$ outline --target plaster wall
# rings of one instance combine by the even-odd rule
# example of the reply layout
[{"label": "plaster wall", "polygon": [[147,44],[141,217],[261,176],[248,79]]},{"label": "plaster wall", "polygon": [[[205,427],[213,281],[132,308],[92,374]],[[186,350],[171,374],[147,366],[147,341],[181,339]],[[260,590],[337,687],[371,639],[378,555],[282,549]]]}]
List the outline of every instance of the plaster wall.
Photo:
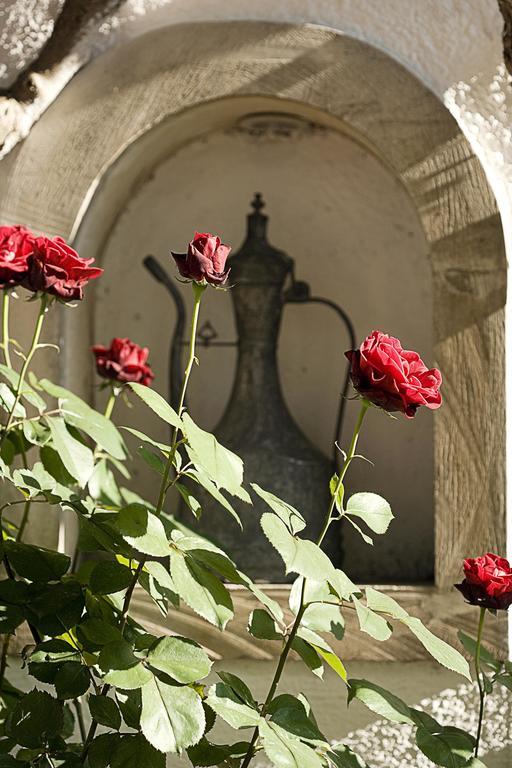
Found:
[{"label": "plaster wall", "polygon": [[[291,131],[284,136],[266,133],[253,135],[250,117],[227,130],[214,132],[188,145],[161,164],[139,188],[121,212],[100,257],[106,272],[96,289],[95,340],[105,344],[115,335],[126,335],[150,347],[156,388],[166,397],[169,342],[175,319],[174,307],[167,294],[142,267],[141,259],[151,252],[175,275],[167,249],[184,249],[195,228],[217,232],[236,249],[244,237],[247,205],[256,189],[263,192],[270,218],[270,241],[296,259],[296,278],[309,282],[313,293],[339,302],[351,315],[359,339],[376,327],[401,337],[405,345],[421,350],[426,360],[433,361],[431,268],[425,237],[411,199],[400,181],[368,150],[348,136],[307,123],[284,121]],[[355,579],[379,581],[424,581],[433,577],[433,414],[420,412],[414,424],[404,419],[390,424],[385,414],[374,412],[369,419],[361,448],[375,463],[375,469],[363,461],[355,465],[348,491],[371,489],[384,495],[391,503],[398,519],[391,531],[370,549],[351,528],[345,531],[346,566]],[[350,345],[339,322],[327,308],[295,305],[285,309],[279,354],[282,384],[289,407],[302,429],[325,454],[332,455],[334,422],[345,368],[343,353]],[[200,351],[200,364],[192,378],[190,404],[196,420],[207,429],[216,427],[229,396],[234,373],[235,350],[218,348]],[[226,292],[208,291],[201,320],[209,320],[224,341],[236,338],[230,299]],[[156,417],[148,424],[148,410],[135,404],[135,412],[118,414],[118,418],[166,441],[166,427]],[[146,499],[151,497],[155,476],[138,461],[137,489]],[[357,408],[349,402],[342,444],[349,441]],[[100,207],[116,192],[110,187],[94,204]],[[191,290],[185,285],[181,291],[190,311]]]}]

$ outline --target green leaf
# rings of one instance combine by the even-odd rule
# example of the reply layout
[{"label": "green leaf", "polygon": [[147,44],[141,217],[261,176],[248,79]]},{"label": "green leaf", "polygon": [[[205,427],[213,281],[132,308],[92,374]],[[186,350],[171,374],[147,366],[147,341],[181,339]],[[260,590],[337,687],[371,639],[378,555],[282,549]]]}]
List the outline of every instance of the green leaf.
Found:
[{"label": "green leaf", "polygon": [[335,593],[343,600],[350,600],[351,595],[360,593],[361,591],[348,577],[344,572],[339,569],[334,569],[334,573],[331,572],[327,578],[328,581]]},{"label": "green leaf", "polygon": [[292,643],[292,648],[300,657],[313,674],[322,679],[323,677],[324,670],[322,661],[313,645],[302,638],[296,635]]},{"label": "green leaf", "polygon": [[88,703],[91,715],[97,722],[107,727],[119,730],[121,726],[121,715],[117,706],[114,700],[104,695],[90,695],[88,699]]},{"label": "green leaf", "polygon": [[154,447],[159,449],[167,458],[171,450],[171,446],[154,440],[154,439],[140,431],[136,429],[129,427],[123,426],[121,428],[137,438],[142,442],[150,445]]},{"label": "green leaf", "polygon": [[28,768],[29,763],[19,761],[16,758],[9,754],[0,754],[0,768]]},{"label": "green leaf", "polygon": [[247,727],[253,727],[259,724],[261,720],[259,713],[256,709],[243,702],[231,687],[225,683],[218,683],[210,688],[208,693],[207,702],[214,712],[232,727],[236,729]]},{"label": "green leaf", "polygon": [[[333,633],[337,639],[342,639],[344,634],[344,620],[336,596],[332,594],[327,581],[315,581],[307,579],[305,583],[304,592],[304,603],[307,607],[302,618],[302,625],[316,631]],[[292,611],[296,616],[300,606],[304,579],[299,577],[293,584],[290,593],[289,604]]]},{"label": "green leaf", "polygon": [[181,683],[191,683],[206,677],[210,671],[212,663],[202,648],[196,643],[186,638],[174,636],[161,638],[148,654],[148,663],[153,667],[167,674],[172,678]]},{"label": "green leaf", "polygon": [[189,607],[205,619],[220,629],[224,629],[226,625],[233,617],[233,605],[231,597],[225,586],[212,574],[191,558],[177,551],[171,551],[170,562],[171,574],[177,593]]},{"label": "green leaf", "polygon": [[166,468],[166,462],[162,459],[161,455],[155,453],[144,446],[139,446],[137,452],[148,466],[155,471],[161,476],[163,476],[165,472]]},{"label": "green leaf", "polygon": [[286,573],[294,572],[306,578],[316,579],[320,573],[327,578],[334,571],[334,567],[326,554],[312,541],[304,540],[292,535],[281,518],[272,513],[264,513],[261,518],[261,526],[266,536],[272,545],[280,554],[285,564]]},{"label": "green leaf", "polygon": [[23,623],[25,619],[25,615],[22,609],[16,606],[10,605],[4,605],[0,604],[0,634],[13,634],[17,627]]},{"label": "green leaf", "polygon": [[275,723],[262,720],[259,726],[259,731],[264,751],[271,762],[277,768],[322,768],[323,764],[319,755],[309,746],[305,744]]},{"label": "green leaf", "polygon": [[273,494],[263,489],[255,483],[251,483],[251,486],[254,490],[278,516],[287,526],[291,534],[295,535],[306,527],[306,522],[303,516],[294,507],[283,501]]},{"label": "green leaf", "polygon": [[192,513],[196,519],[199,519],[201,512],[201,505],[199,501],[194,497],[186,486],[180,483],[175,483],[175,488],[177,489],[185,503]]},{"label": "green leaf", "polygon": [[106,459],[102,459],[96,463],[93,473],[88,484],[89,493],[93,499],[109,506],[122,506],[122,498],[113,472],[109,467]]},{"label": "green leaf", "polygon": [[84,605],[84,598],[81,586],[78,582],[71,579],[54,584],[34,583],[30,585],[29,598],[25,606],[26,616],[29,622],[35,625],[43,634],[52,635],[60,635],[67,629],[74,627],[80,620]]},{"label": "green leaf", "polygon": [[195,465],[199,465],[218,488],[223,488],[233,495],[251,504],[250,496],[242,486],[243,478],[243,462],[236,454],[221,445],[216,439],[214,435],[203,430],[196,425],[186,412],[183,417],[184,432],[188,442],[187,450],[190,458]]},{"label": "green leaf", "polygon": [[353,494],[348,501],[345,514],[358,517],[364,521],[372,531],[378,534],[384,534],[388,528],[393,516],[390,506],[387,501],[377,494],[365,492]]},{"label": "green leaf", "polygon": [[11,712],[6,723],[6,734],[12,738],[21,746],[35,749],[45,745],[48,740],[58,736],[63,726],[63,710],[61,702],[42,691],[34,690],[21,697]]},{"label": "green leaf", "polygon": [[152,673],[144,667],[139,658],[136,657],[130,644],[124,640],[116,642],[113,642],[106,645],[102,648],[99,658],[99,665],[105,674],[104,679],[106,683],[124,689],[129,690],[140,688],[153,679]]},{"label": "green leaf", "polygon": [[195,469],[190,469],[185,473],[186,477],[191,478],[200,485],[225,509],[231,514],[241,528],[243,527],[239,515],[231,504],[223,495],[212,480],[208,476],[204,470],[200,467],[196,467]]},{"label": "green leaf", "polygon": [[124,720],[127,726],[134,729],[139,730],[140,726],[140,717],[142,706],[142,702],[141,689],[136,689],[129,691],[115,690],[116,699]]},{"label": "green leaf", "polygon": [[381,616],[373,611],[362,603],[353,595],[352,600],[355,606],[360,628],[364,632],[368,634],[375,639],[379,641],[385,641],[391,636],[392,630],[387,621]]},{"label": "green leaf", "polygon": [[87,667],[79,662],[74,661],[70,661],[62,664],[58,670],[54,680],[57,695],[59,699],[74,699],[84,694],[89,689],[90,683],[90,676]]},{"label": "green leaf", "polygon": [[141,733],[134,735],[123,735],[119,742],[117,747],[111,758],[111,768],[165,768],[166,761],[165,756],[151,745]]},{"label": "green leaf", "polygon": [[329,485],[329,489],[332,497],[336,496],[334,500],[336,508],[340,514],[343,510],[344,491],[345,492],[343,482],[338,489],[339,478],[338,474],[335,473],[331,478]]},{"label": "green leaf", "polygon": [[163,752],[178,752],[198,742],[205,731],[205,717],[201,699],[197,692],[188,686],[179,686],[169,685],[158,678],[154,678],[142,687],[142,709],[140,723],[142,732],[148,741],[157,749]]},{"label": "green leaf", "polygon": [[427,651],[442,665],[451,670],[457,672],[471,681],[471,677],[468,662],[459,652],[444,641],[439,638],[426,628],[419,619],[412,617],[408,617],[402,621],[413,633],[422,644]]},{"label": "green leaf", "polygon": [[349,687],[348,704],[354,699],[359,700],[373,712],[381,717],[393,722],[402,723],[413,724],[413,720],[410,708],[399,698],[385,689],[375,684],[363,679],[349,679],[348,683]]},{"label": "green leaf", "polygon": [[136,383],[128,384],[138,397],[152,410],[162,419],[172,426],[183,430],[183,423],[174,409],[169,405],[165,399],[154,390],[149,387]]},{"label": "green leaf", "polygon": [[104,733],[96,737],[90,744],[87,754],[87,761],[85,765],[89,768],[106,768],[110,765],[111,759],[119,743],[120,739],[119,734],[109,733]]},{"label": "green leaf", "polygon": [[70,565],[70,558],[65,554],[35,546],[9,540],[4,542],[5,550],[10,564],[19,575],[31,581],[38,582],[58,581],[66,572]]},{"label": "green leaf", "polygon": [[60,485],[64,487],[75,485],[75,478],[68,472],[56,450],[48,445],[44,445],[40,450],[40,457],[44,468],[56,481]]},{"label": "green leaf", "polygon": [[116,522],[116,526],[125,541],[136,550],[155,557],[163,557],[169,554],[169,546],[165,529],[160,519],[141,504],[133,503],[120,510]]},{"label": "green leaf", "polygon": [[80,641],[86,645],[92,644],[98,648],[111,642],[116,642],[122,640],[122,636],[119,629],[106,621],[100,619],[88,618],[76,627],[77,635]]},{"label": "green leaf", "polygon": [[408,613],[391,597],[378,591],[371,587],[366,587],[366,598],[368,607],[372,610],[379,612],[386,613],[397,619],[403,619],[408,617]]},{"label": "green leaf", "polygon": [[47,417],[46,420],[52,436],[53,445],[66,469],[78,483],[82,489],[86,486],[94,470],[94,464],[93,455],[90,449],[71,435],[67,428],[64,420],[60,417]]},{"label": "green leaf", "polygon": [[[494,671],[498,671],[501,667],[501,663],[482,645],[480,647],[480,661],[492,668]],[[458,634],[459,639],[466,651],[474,658],[476,655],[476,650],[477,644],[475,640],[460,630]]]},{"label": "green leaf", "polygon": [[273,699],[268,709],[272,721],[289,733],[303,740],[319,746],[326,746],[327,748],[328,743],[325,737],[319,730],[315,722],[309,714],[303,701],[289,694],[282,694]]},{"label": "green leaf", "polygon": [[330,761],[338,768],[368,768],[367,764],[347,746],[338,744],[333,751],[329,755]]},{"label": "green leaf", "polygon": [[252,694],[249,688],[243,680],[234,674],[224,671],[219,671],[218,674],[222,681],[232,689],[241,702],[255,708],[257,707],[257,703]]},{"label": "green leaf", "polygon": [[344,682],[347,682],[347,671],[341,659],[331,650],[327,650],[313,643],[312,645],[319,655],[336,673]]},{"label": "green leaf", "polygon": [[427,714],[414,709],[413,713],[415,722],[418,727],[416,734],[416,743],[420,750],[437,765],[447,768],[465,768],[473,753],[475,742],[472,736],[457,728],[451,727],[443,727]]},{"label": "green leaf", "polygon": [[24,437],[30,444],[43,446],[48,442],[51,437],[50,433],[46,426],[41,422],[27,420],[23,422],[22,427]]},{"label": "green leaf", "polygon": [[258,639],[273,640],[282,640],[283,636],[278,627],[274,619],[263,609],[255,609],[249,616],[248,630],[252,636]]},{"label": "green leaf", "polygon": [[100,561],[94,567],[89,578],[89,587],[94,594],[111,594],[126,589],[130,584],[133,578],[131,570],[125,566],[115,561]]},{"label": "green leaf", "polygon": [[14,406],[13,416],[18,419],[24,419],[26,416],[26,411],[23,405],[19,401],[14,408],[16,398],[13,391],[2,381],[0,384],[0,406],[8,413],[10,413]]},{"label": "green leaf", "polygon": [[220,765],[236,765],[232,760],[242,759],[250,748],[249,742],[238,742],[232,745],[223,745],[213,744],[203,738],[200,742],[187,750],[188,757],[193,765],[203,768]]},{"label": "green leaf", "polygon": [[163,615],[167,617],[169,602],[175,607],[179,607],[179,597],[176,591],[174,583],[168,571],[161,562],[154,561],[147,561],[139,578],[139,584],[151,597]]},{"label": "green leaf", "polygon": [[[45,402],[35,390],[25,380],[20,391],[20,396],[25,399],[41,413],[45,410],[46,406]],[[20,375],[17,372],[5,365],[0,364],[0,372],[9,382],[14,390],[18,388]]]},{"label": "green leaf", "polygon": [[3,462],[8,466],[12,465],[16,455],[16,449],[14,443],[9,436],[6,436],[3,441],[0,451],[0,456]]},{"label": "green leaf", "polygon": [[56,385],[45,378],[39,382],[40,388],[58,400],[64,413],[64,420],[89,435],[99,447],[118,460],[123,460],[126,456],[123,439],[112,421],[91,407],[80,398],[65,388]]}]

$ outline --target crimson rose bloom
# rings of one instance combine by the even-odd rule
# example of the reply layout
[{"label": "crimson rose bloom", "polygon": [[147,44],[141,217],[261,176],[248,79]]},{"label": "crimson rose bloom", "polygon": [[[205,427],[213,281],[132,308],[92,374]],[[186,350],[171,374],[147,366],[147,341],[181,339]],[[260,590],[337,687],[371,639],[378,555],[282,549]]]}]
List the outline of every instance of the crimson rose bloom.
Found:
[{"label": "crimson rose bloom", "polygon": [[189,244],[187,254],[171,253],[175,260],[180,273],[183,277],[199,283],[209,283],[213,285],[221,286],[225,284],[230,270],[225,270],[226,259],[231,251],[231,247],[221,243],[220,238],[209,233],[200,233],[196,232],[193,239]]},{"label": "crimson rose bloom", "polygon": [[23,280],[28,270],[28,257],[33,253],[36,237],[33,233],[21,226],[18,225],[14,226],[0,226],[0,289],[10,288],[20,284]]},{"label": "crimson rose bloom", "polygon": [[441,405],[442,399],[439,389],[442,382],[441,372],[434,368],[429,370],[416,352],[404,350],[399,340],[378,331],[373,331],[363,342],[358,350],[351,350],[345,353],[350,363],[350,376],[356,390],[367,400],[389,412],[398,411],[402,412],[409,418],[413,418],[419,406],[424,405],[431,409],[436,409]]},{"label": "crimson rose bloom", "polygon": [[114,338],[109,348],[99,345],[91,347],[96,359],[96,366],[98,374],[102,377],[122,383],[135,382],[149,386],[154,378],[154,374],[147,362],[149,352],[147,348],[143,348],[126,338]]},{"label": "crimson rose bloom", "polygon": [[94,259],[83,259],[60,237],[51,238],[44,236],[35,238],[33,252],[28,258],[28,271],[21,285],[33,292],[40,292],[55,296],[65,302],[83,299],[83,287],[92,279],[99,277],[103,272],[101,268],[89,267]]},{"label": "crimson rose bloom", "polygon": [[494,610],[507,610],[512,603],[512,568],[507,559],[491,553],[475,558],[465,559],[463,565],[465,577],[463,582],[454,586],[461,592],[469,603]]}]

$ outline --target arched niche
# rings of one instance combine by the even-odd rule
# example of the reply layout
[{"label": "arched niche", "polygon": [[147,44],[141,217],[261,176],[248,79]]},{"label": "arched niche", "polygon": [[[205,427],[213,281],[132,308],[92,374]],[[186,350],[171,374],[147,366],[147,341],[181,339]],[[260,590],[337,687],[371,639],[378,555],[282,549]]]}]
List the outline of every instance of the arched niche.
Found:
[{"label": "arched niche", "polygon": [[[429,244],[433,281],[433,312],[436,362],[443,372],[445,405],[435,416],[436,585],[448,587],[459,574],[461,557],[480,550],[505,548],[504,455],[504,316],[506,264],[499,216],[485,174],[458,127],[445,108],[420,82],[389,56],[360,41],[323,28],[252,22],[226,22],[209,24],[187,24],[155,30],[97,58],[73,79],[24,141],[8,158],[0,188],[1,217],[8,221],[21,221],[35,228],[74,237],[78,243],[99,245],[134,184],[162,159],[162,144],[166,152],[244,112],[243,100],[263,100],[286,101],[286,110],[297,112],[353,134],[386,163],[409,190]],[[74,321],[66,311],[61,314],[60,334],[66,345],[61,360],[63,374],[72,362],[81,377],[90,364],[79,365],[88,346],[87,328],[95,308],[92,290]],[[108,207],[98,211],[99,192],[112,183],[117,189]],[[170,134],[167,142],[156,141],[161,131]],[[85,226],[94,214],[94,227]]]}]

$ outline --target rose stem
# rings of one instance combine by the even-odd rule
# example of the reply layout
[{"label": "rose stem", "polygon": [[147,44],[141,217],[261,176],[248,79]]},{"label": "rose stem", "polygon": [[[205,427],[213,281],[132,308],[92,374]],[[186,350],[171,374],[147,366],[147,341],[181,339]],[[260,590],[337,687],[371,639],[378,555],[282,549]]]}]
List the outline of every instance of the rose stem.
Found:
[{"label": "rose stem", "polygon": [[[104,414],[107,419],[111,420],[112,415],[116,402],[117,398],[121,391],[121,389],[117,390],[113,387],[111,390],[111,393],[108,399]],[[71,572],[75,572],[77,567],[78,561],[79,550],[78,549],[78,545],[77,543],[73,556],[71,564]],[[97,458],[98,450],[98,446],[94,452],[93,456],[94,460]]]},{"label": "rose stem", "polygon": [[485,688],[482,681],[481,676],[480,662],[481,646],[486,609],[485,607],[481,607],[478,628],[477,640],[475,654],[475,669],[479,691],[480,704],[479,707],[479,717],[474,756],[478,758],[478,753],[483,722],[485,699]]},{"label": "rose stem", "polygon": [[[177,416],[181,416],[183,412],[187,387],[195,359],[195,350],[201,298],[206,286],[193,282],[194,294],[194,304],[190,335],[189,357],[183,382]],[[160,516],[165,502],[168,485],[169,476],[172,468],[178,440],[178,427],[174,428],[173,434],[168,458],[161,482],[157,504],[155,511],[156,516]],[[119,628],[122,633],[127,622],[130,604],[136,584],[147,560],[147,556],[143,555],[135,571],[131,582],[127,589],[120,618]],[[81,759],[84,762],[90,744],[94,737],[98,724],[93,718],[85,741]],[[104,685],[100,695],[106,695],[110,689],[110,685]]]},{"label": "rose stem", "polygon": [[[33,338],[31,348],[21,371],[15,395],[15,400],[2,436],[0,440],[0,448],[3,443],[13,418],[16,407],[19,401],[22,385],[32,357],[37,347],[39,340],[46,307],[46,297],[43,297]],[[2,322],[2,346],[7,366],[12,369],[10,354],[9,321],[9,307],[10,297],[8,291],[3,291]],[[4,636],[0,666],[0,687],[3,683],[7,664],[8,647],[13,634],[9,633]],[[31,505],[31,501],[27,500],[24,506],[24,510],[16,538],[16,542],[21,542],[28,519]],[[26,453],[22,449],[23,465],[27,469]],[[34,639],[38,643],[35,628],[31,628]],[[13,578],[12,570],[6,568]]]},{"label": "rose stem", "polygon": [[34,333],[29,351],[24,361],[19,377],[18,384],[16,389],[14,402],[9,414],[7,422],[4,428],[2,436],[0,440],[0,448],[1,448],[12,423],[15,411],[20,399],[22,387],[29,367],[32,359],[38,347],[39,342],[47,306],[47,297],[43,294],[41,300],[40,307]]},{"label": "rose stem", "polygon": [[[344,478],[351,462],[354,457],[359,435],[365,415],[370,405],[369,401],[363,400],[353,434],[349,449],[344,461],[326,516],[324,526],[316,542],[319,547],[322,543],[330,525],[334,520],[339,518],[333,517],[337,497],[341,490]],[[260,714],[264,717],[276,691],[290,651],[306,608],[305,601],[305,580],[303,578],[299,607],[295,620],[279,659],[274,676]],[[250,745],[240,768],[247,768],[254,756],[253,752],[258,736],[258,728],[256,727],[253,734]]]},{"label": "rose stem", "polygon": [[3,294],[2,319],[2,347],[4,352],[4,356],[6,364],[10,369],[12,366],[10,355],[9,321],[9,314],[10,296],[8,291],[4,289]]}]

